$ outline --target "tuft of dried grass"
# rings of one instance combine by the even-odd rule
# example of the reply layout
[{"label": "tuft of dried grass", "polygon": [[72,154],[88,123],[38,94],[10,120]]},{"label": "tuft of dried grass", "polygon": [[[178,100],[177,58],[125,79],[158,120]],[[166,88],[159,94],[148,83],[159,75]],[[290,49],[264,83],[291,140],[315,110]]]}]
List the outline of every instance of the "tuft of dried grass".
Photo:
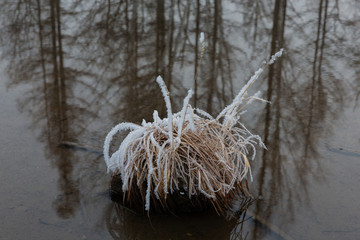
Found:
[{"label": "tuft of dried grass", "polygon": [[[175,210],[177,204],[188,202],[196,209],[209,204],[220,214],[225,215],[227,210],[232,210],[232,202],[237,194],[242,196],[243,204],[249,203],[252,198],[248,190],[246,176],[252,178],[249,158],[254,160],[256,152],[255,145],[266,148],[259,136],[251,133],[239,120],[242,108],[253,100],[261,100],[258,93],[251,97],[245,97],[245,93],[267,65],[261,67],[239,93],[231,104],[227,107],[215,118],[202,110],[192,108],[189,102],[193,92],[190,90],[181,111],[173,114],[171,108],[169,93],[161,77],[156,78],[163,94],[168,111],[168,117],[161,120],[155,110],[153,122],[148,123],[144,121],[141,125],[130,123],[121,123],[113,128],[106,137],[104,145],[104,156],[108,169],[113,175],[116,185],[121,184],[122,200],[127,206],[144,206],[145,211],[150,211],[151,206],[155,209]],[[110,146],[113,136],[122,130],[131,130],[118,149],[110,156]],[[271,57],[270,64],[281,55],[282,50]]]}]

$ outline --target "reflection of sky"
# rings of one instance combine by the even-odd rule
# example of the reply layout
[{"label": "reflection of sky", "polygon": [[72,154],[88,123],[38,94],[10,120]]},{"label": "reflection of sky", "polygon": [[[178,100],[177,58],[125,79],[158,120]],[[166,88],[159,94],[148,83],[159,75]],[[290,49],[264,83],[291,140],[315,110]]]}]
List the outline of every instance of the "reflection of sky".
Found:
[{"label": "reflection of sky", "polygon": [[[71,220],[89,211],[94,211],[92,223],[100,221],[96,216],[104,214],[93,210],[96,203],[104,208],[106,200],[92,195],[107,189],[104,167],[101,157],[58,147],[59,141],[68,140],[100,148],[105,134],[115,124],[122,121],[140,122],[143,117],[150,121],[154,108],[164,113],[163,101],[154,79],[160,73],[171,83],[172,101],[177,111],[193,78],[196,28],[196,3],[173,5],[165,1],[165,12],[159,12],[155,4],[129,3],[128,7],[109,1],[76,4],[61,2],[60,24],[62,36],[52,29],[51,13],[47,2],[41,2],[41,29],[37,17],[37,2],[28,1],[29,8],[22,4],[17,12],[9,1],[1,3],[1,51],[3,55],[1,78],[10,88],[11,97],[3,100],[1,115],[1,143],[17,142],[22,135],[9,127],[23,124],[32,128],[38,141],[34,147],[41,143],[45,153],[44,172],[49,170],[48,161],[58,170],[58,181],[54,186],[59,192],[51,202],[56,212],[55,202],[67,203],[71,213],[65,217]],[[355,130],[358,126],[358,106],[354,100],[358,92],[359,22],[357,1],[336,4],[329,1],[325,20],[325,1],[321,1],[323,8],[319,11],[319,2],[287,2],[284,35],[285,56],[275,67],[273,85],[268,89],[269,74],[264,74],[250,91],[262,90],[265,98],[271,88],[272,105],[255,104],[241,120],[255,133],[263,135],[267,126],[269,151],[259,154],[254,165],[254,172],[258,173],[256,180],[263,172],[264,182],[262,187],[259,180],[252,183],[252,192],[261,194],[263,198],[251,210],[275,224],[288,228],[295,236],[308,237],[298,229],[304,226],[311,227],[310,233],[325,239],[329,236],[338,236],[329,229],[352,232],[348,236],[357,236],[354,227],[358,221],[354,209],[360,209],[356,202],[356,189],[351,187],[358,178],[356,158],[339,153],[326,151],[326,144],[354,151],[359,148],[359,139]],[[274,3],[251,2],[239,4],[219,1],[217,16],[213,4],[201,4],[199,31],[205,31],[207,47],[200,71],[198,105],[205,110],[210,106],[214,114],[231,101],[231,97],[270,54],[271,41],[279,36],[272,35]],[[62,55],[53,44],[53,37],[62,43]],[[8,148],[3,156],[10,157],[16,149]],[[29,116],[14,111],[15,96],[18,108]],[[65,77],[54,76],[54,65]],[[29,158],[39,158],[38,154],[29,150]],[[270,116],[268,123],[264,125],[267,108]],[[55,98],[56,93],[65,98]],[[218,25],[213,24],[216,15]],[[6,73],[11,79],[3,79]],[[64,66],[60,68],[61,56]],[[43,36],[40,43],[40,28]],[[249,224],[249,228],[260,229]],[[11,169],[11,163],[5,165]],[[95,179],[102,183],[97,185]]]}]

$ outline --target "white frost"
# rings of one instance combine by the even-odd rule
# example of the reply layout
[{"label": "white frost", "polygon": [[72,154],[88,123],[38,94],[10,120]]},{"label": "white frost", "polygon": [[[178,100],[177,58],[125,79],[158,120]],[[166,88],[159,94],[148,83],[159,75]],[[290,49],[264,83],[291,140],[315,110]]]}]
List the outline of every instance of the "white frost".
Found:
[{"label": "white frost", "polygon": [[185,98],[183,103],[183,107],[181,111],[180,117],[180,121],[178,123],[178,133],[176,139],[176,143],[179,144],[181,140],[181,136],[184,122],[190,98],[191,98],[193,94],[193,90],[191,88],[188,92],[188,94]]},{"label": "white frost", "polygon": [[170,140],[170,144],[173,145],[173,135],[172,116],[172,111],[170,99],[168,90],[161,76],[158,76],[156,80],[161,89],[166,105],[167,109],[168,119],[168,132]]},{"label": "white frost", "polygon": [[200,43],[203,43],[205,38],[204,35],[204,34],[202,31],[200,34],[200,38],[199,39]]},{"label": "white frost", "polygon": [[282,48],[281,47],[280,51],[279,51],[273,55],[272,55],[270,60],[269,63],[270,65],[274,63],[277,58],[281,57],[282,54],[284,49]]},{"label": "white frost", "polygon": [[110,148],[110,144],[114,135],[118,132],[126,130],[134,130],[140,128],[140,126],[136,124],[130,123],[120,123],[111,129],[111,130],[107,135],[104,142],[104,151],[103,151],[105,162],[108,168],[108,172],[110,171],[109,166],[113,165],[110,160],[109,153]]}]

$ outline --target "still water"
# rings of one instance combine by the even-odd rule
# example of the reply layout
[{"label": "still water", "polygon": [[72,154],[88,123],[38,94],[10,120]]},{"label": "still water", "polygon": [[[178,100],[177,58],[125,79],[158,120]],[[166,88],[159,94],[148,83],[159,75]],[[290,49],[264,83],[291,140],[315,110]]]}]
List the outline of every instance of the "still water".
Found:
[{"label": "still water", "polygon": [[[0,239],[270,239],[360,239],[360,39],[360,2],[355,0],[343,1],[318,0],[314,1],[174,1],[79,1],[47,1],[37,0],[15,1],[0,0],[0,147],[1,155],[0,182]],[[257,103],[249,107],[241,120],[252,132],[261,135],[269,150],[260,151],[252,165],[254,180],[249,186],[253,195],[260,199],[251,205],[246,215],[228,221],[210,212],[174,216],[170,215],[140,216],[111,201],[108,192],[110,178],[107,173],[101,150],[104,138],[111,127],[120,122],[127,121],[138,123],[143,119],[150,121],[155,108],[163,118],[166,114],[166,108],[155,80],[156,76],[162,75],[171,93],[173,108],[179,110],[183,98],[193,83],[194,73],[199,72],[192,104],[215,115],[226,106],[263,61],[282,47],[286,49],[284,56],[264,73],[250,91],[262,90],[262,98],[269,100],[271,104]],[[205,33],[206,48],[203,60],[199,61],[201,47],[198,40],[201,32]]]}]

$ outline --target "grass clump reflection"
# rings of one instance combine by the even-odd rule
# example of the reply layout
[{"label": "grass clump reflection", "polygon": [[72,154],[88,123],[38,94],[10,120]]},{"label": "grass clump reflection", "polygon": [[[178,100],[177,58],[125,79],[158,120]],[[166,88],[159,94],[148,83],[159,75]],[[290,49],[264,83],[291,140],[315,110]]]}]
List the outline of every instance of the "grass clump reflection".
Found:
[{"label": "grass clump reflection", "polygon": [[[224,108],[216,118],[202,110],[192,108],[189,101],[193,94],[193,90],[189,90],[180,112],[173,113],[168,90],[162,78],[158,76],[156,80],[160,87],[167,107],[167,118],[161,119],[155,109],[152,122],[143,121],[141,125],[130,123],[121,123],[111,129],[104,142],[104,156],[108,171],[113,175],[113,185],[121,185],[118,190],[122,195],[122,200],[126,205],[147,211],[160,209],[165,210],[176,211],[178,207],[183,208],[187,204],[192,209],[201,209],[209,203],[220,214],[225,215],[226,211],[232,209],[232,202],[235,196],[240,194],[246,198],[251,198],[247,184],[247,176],[252,180],[251,168],[249,159],[254,160],[256,152],[256,145],[265,148],[260,136],[252,134],[239,120],[245,106],[255,100],[266,101],[259,97],[260,91],[252,96],[246,96],[247,91],[268,65],[272,64],[283,53],[283,48],[271,57],[270,61],[259,68],[237,95],[231,104]],[[110,145],[114,137],[119,131],[131,130],[114,153],[110,154]]]}]

